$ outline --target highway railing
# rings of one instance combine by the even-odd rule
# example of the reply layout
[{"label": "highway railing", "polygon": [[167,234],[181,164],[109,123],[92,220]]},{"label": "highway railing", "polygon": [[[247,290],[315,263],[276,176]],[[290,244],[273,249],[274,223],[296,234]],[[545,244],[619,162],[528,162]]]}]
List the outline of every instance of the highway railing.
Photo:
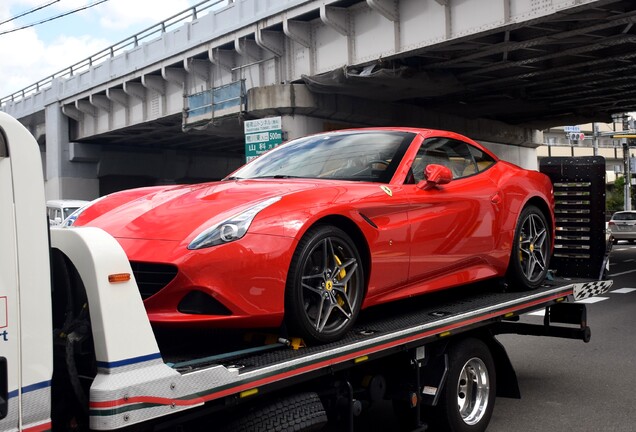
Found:
[{"label": "highway railing", "polygon": [[50,87],[53,81],[58,78],[67,78],[87,70],[91,67],[117,55],[139,46],[139,44],[149,41],[185,23],[195,20],[204,12],[223,7],[235,2],[237,0],[204,0],[183,11],[172,16],[127,38],[116,43],[62,70],[52,74],[26,87],[0,99],[0,108],[7,103],[19,100]]}]

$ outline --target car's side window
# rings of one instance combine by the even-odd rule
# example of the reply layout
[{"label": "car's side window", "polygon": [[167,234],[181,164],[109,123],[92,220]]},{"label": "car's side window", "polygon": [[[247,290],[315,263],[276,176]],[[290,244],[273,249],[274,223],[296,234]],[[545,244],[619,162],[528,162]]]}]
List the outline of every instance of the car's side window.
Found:
[{"label": "car's side window", "polygon": [[463,176],[466,176],[478,173],[484,171],[495,163],[495,160],[491,156],[479,149],[471,145],[467,145],[469,150],[473,156],[474,164],[466,167],[463,173]]},{"label": "car's side window", "polygon": [[495,162],[488,155],[476,148],[462,141],[446,138],[427,138],[422,144],[418,152],[412,165],[412,176],[414,184],[424,179],[424,171],[429,164],[437,164],[445,166],[451,170],[454,179],[472,175],[486,168],[485,164],[480,165],[477,161],[484,162],[490,158],[490,165]]}]

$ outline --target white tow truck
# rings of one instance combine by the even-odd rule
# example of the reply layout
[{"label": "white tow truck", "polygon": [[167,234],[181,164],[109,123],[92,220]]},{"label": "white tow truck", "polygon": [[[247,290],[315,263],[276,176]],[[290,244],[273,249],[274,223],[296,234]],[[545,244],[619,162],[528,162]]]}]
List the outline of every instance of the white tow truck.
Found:
[{"label": "white tow truck", "polygon": [[[253,334],[250,340],[234,332],[190,331],[162,331],[151,327],[129,263],[117,241],[97,228],[50,228],[46,216],[41,160],[36,141],[19,122],[0,111],[0,407],[0,431],[93,430],[169,430],[258,431],[354,430],[359,413],[381,401],[392,401],[400,429],[424,430],[430,425],[453,431],[485,431],[497,396],[520,397],[514,369],[495,334],[510,333],[589,340],[585,306],[573,301],[607,291],[612,283],[605,280],[555,279],[535,291],[517,292],[494,283],[466,287],[365,311],[356,326],[342,341],[304,348],[297,340]],[[544,324],[521,323],[519,317],[526,312],[546,308]]]}]

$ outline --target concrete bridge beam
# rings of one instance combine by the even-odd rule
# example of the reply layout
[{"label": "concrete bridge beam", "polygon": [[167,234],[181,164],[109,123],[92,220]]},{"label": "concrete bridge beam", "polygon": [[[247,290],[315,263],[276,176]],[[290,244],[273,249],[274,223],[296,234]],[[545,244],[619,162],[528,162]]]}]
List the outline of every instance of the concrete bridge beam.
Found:
[{"label": "concrete bridge beam", "polygon": [[399,21],[398,3],[397,0],[367,0],[367,3],[370,8],[378,12],[387,19],[393,22]]},{"label": "concrete bridge beam", "polygon": [[142,84],[145,88],[155,92],[162,96],[166,94],[166,90],[165,81],[161,76],[155,75],[143,75],[141,81]]},{"label": "concrete bridge beam", "polygon": [[172,67],[162,67],[161,71],[161,75],[163,79],[167,82],[173,83],[184,88],[186,79],[186,72],[184,68]]},{"label": "concrete bridge beam", "polygon": [[89,96],[89,100],[90,104],[96,108],[104,111],[110,113],[111,111],[111,104],[110,100],[104,95],[93,94]]},{"label": "concrete bridge beam", "polygon": [[87,100],[79,100],[75,101],[75,108],[81,113],[89,116],[93,118],[96,117],[97,112],[96,107]]},{"label": "concrete bridge beam", "polygon": [[188,73],[193,79],[198,79],[206,83],[210,84],[210,65],[208,61],[194,58],[189,58],[184,60],[184,71]]},{"label": "concrete bridge beam", "polygon": [[271,31],[263,29],[259,29],[255,34],[255,40],[257,45],[262,48],[270,52],[276,56],[280,57],[284,55],[284,34],[280,32],[275,31]]},{"label": "concrete bridge beam", "polygon": [[350,34],[348,11],[343,8],[328,6],[323,3],[320,7],[320,17],[322,22],[338,32],[343,36],[349,36]]},{"label": "concrete bridge beam", "polygon": [[[278,115],[293,117],[300,115],[314,119],[319,122],[341,122],[340,127],[374,126],[395,125],[450,130],[464,134],[486,145],[501,158],[531,169],[537,169],[535,149],[544,142],[542,134],[534,129],[512,126],[496,121],[481,119],[468,119],[427,110],[420,108],[356,98],[352,96],[319,94],[312,93],[302,84],[288,84],[248,89],[248,103],[250,116],[256,118]],[[296,126],[294,130],[298,135],[288,133],[289,139],[316,132],[314,121],[308,129]]]},{"label": "concrete bridge beam", "polygon": [[208,49],[208,57],[211,62],[216,66],[223,69],[228,72],[232,71],[236,64],[234,53],[234,51],[226,50],[227,49],[213,48],[212,47]]},{"label": "concrete bridge beam", "polygon": [[143,102],[146,100],[146,95],[145,90],[143,85],[137,82],[125,82],[123,85],[123,90],[126,94],[135,98]]},{"label": "concrete bridge beam", "polygon": [[291,40],[301,45],[306,48],[310,48],[311,44],[311,25],[307,22],[288,19],[284,19],[283,24],[283,30],[285,35]]},{"label": "concrete bridge beam", "polygon": [[110,100],[119,105],[125,108],[128,104],[128,94],[122,89],[114,88],[110,88],[106,90],[106,97]]}]

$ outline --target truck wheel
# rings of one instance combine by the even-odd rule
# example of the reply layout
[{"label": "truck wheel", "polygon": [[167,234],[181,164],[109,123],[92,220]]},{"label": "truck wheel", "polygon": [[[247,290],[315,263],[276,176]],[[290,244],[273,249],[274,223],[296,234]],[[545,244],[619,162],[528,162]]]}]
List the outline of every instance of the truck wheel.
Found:
[{"label": "truck wheel", "polygon": [[226,425],[222,432],[267,432],[271,431],[286,432],[302,432],[319,431],[328,423],[327,415],[323,405],[317,394],[312,392],[308,392],[279,398],[279,399],[258,405],[248,412],[240,414],[240,418]]},{"label": "truck wheel", "polygon": [[306,341],[322,343],[338,340],[351,328],[359,312],[364,294],[364,279],[361,259],[355,245],[348,235],[337,227],[326,225],[319,225],[310,229],[301,240],[294,254],[288,276],[285,297],[285,306],[286,322],[291,333],[303,337]]},{"label": "truck wheel", "polygon": [[518,220],[513,240],[513,245],[507,275],[509,285],[512,289],[521,290],[530,290],[535,289],[543,283],[549,269],[551,242],[551,231],[544,215],[536,206],[530,205],[523,209]]},{"label": "truck wheel", "polygon": [[450,346],[448,353],[450,365],[446,382],[444,386],[437,407],[425,407],[424,415],[435,431],[462,432],[481,432],[486,430],[493,411],[496,392],[496,378],[494,362],[491,354],[486,344],[477,339],[469,338]]}]

